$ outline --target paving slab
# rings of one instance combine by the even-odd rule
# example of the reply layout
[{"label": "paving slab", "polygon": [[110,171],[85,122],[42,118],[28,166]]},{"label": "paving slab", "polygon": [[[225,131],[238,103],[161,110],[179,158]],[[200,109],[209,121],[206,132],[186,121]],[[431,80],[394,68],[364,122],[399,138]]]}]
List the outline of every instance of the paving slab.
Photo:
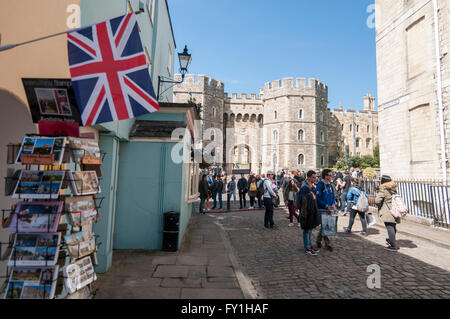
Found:
[{"label": "paving slab", "polygon": [[176,264],[179,265],[199,265],[197,266],[203,265],[207,265],[208,261],[208,257],[206,256],[202,256],[184,255],[180,255],[177,257]]},{"label": "paving slab", "polygon": [[200,278],[196,279],[186,278],[164,278],[161,283],[161,287],[165,287],[184,288],[199,288],[201,287],[202,279]]},{"label": "paving slab", "polygon": [[158,265],[154,274],[153,273],[153,277],[166,278],[179,278],[188,277],[189,270],[189,266],[167,265]]},{"label": "paving slab", "polygon": [[173,265],[176,263],[178,256],[174,254],[175,255],[165,256],[156,256],[152,258],[152,264],[155,265]]},{"label": "paving slab", "polygon": [[230,266],[208,266],[207,269],[207,273],[208,277],[235,277],[235,274],[232,267]]},{"label": "paving slab", "polygon": [[231,289],[209,288],[182,288],[181,293],[181,299],[244,299],[243,295],[240,289]]}]

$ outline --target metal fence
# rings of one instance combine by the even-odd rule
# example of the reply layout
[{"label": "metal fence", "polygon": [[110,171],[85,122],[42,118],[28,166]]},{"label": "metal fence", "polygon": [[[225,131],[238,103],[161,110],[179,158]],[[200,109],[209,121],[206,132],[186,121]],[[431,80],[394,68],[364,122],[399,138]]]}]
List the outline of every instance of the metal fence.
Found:
[{"label": "metal fence", "polygon": [[[409,209],[409,214],[415,216],[431,219],[436,225],[450,228],[450,185],[445,185],[440,181],[405,180],[394,180],[397,184],[397,191],[402,197]],[[380,180],[374,180],[362,179],[362,185],[369,196],[369,202],[371,206],[376,207],[375,202],[375,198],[377,190],[380,184]]]}]

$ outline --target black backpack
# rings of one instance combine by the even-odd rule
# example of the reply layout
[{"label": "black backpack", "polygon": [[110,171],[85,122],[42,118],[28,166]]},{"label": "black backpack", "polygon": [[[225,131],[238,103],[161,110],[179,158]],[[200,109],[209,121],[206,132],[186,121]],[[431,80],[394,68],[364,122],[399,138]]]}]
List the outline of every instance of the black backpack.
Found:
[{"label": "black backpack", "polygon": [[261,195],[265,194],[264,193],[264,181],[265,180],[261,179],[261,182],[258,188],[258,193]]}]

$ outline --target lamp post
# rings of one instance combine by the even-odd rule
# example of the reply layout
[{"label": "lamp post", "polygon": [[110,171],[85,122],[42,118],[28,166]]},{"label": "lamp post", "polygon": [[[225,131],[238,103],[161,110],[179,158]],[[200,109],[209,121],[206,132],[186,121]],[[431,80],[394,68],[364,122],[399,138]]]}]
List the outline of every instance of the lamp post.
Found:
[{"label": "lamp post", "polygon": [[[180,81],[173,81],[172,79],[159,75],[158,78],[158,86],[157,99],[159,102],[160,95],[172,87],[176,84],[178,84],[182,83],[192,60],[191,56],[192,55],[188,53],[188,49],[186,44],[184,50],[182,53],[178,53],[178,55],[180,66],[180,72],[182,76],[182,80]],[[161,85],[163,83],[169,83],[173,84],[173,85],[165,90],[164,91],[160,93]]]}]

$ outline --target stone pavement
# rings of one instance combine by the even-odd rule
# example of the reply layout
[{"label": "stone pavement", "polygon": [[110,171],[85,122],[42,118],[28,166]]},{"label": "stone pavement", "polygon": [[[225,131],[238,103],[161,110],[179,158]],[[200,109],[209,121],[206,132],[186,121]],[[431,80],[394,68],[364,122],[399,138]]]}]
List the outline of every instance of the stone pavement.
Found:
[{"label": "stone pavement", "polygon": [[[286,298],[291,299],[308,298],[450,298],[450,249],[426,239],[412,236],[408,232],[419,230],[402,223],[398,227],[398,240],[401,250],[397,253],[384,251],[386,230],[380,226],[369,228],[369,237],[360,236],[361,225],[358,216],[355,221],[352,234],[343,234],[343,228],[348,222],[348,217],[339,217],[338,237],[332,237],[333,253],[322,249],[318,257],[304,254],[300,227],[288,227],[287,211],[283,209],[275,212],[274,219],[279,229],[271,230],[263,227],[264,211],[259,210],[219,213],[209,213],[205,215],[193,214],[191,221],[182,246],[178,252],[144,251],[114,251],[113,266],[107,274],[100,275],[96,285],[99,289],[96,298],[121,298],[195,299]],[[369,289],[366,282],[371,273],[367,271],[368,265],[379,265],[381,273],[381,288]],[[444,243],[449,232],[443,232],[439,236]],[[317,235],[316,229],[313,233],[313,241]]]},{"label": "stone pavement", "polygon": [[[237,279],[240,274],[233,266],[232,259],[229,255],[228,241],[224,240],[224,234],[208,215],[193,214],[181,248],[178,252],[146,251],[114,251],[112,268],[105,274],[99,275],[95,285],[98,290],[95,299],[217,299],[241,299],[245,297]],[[245,279],[240,281],[245,283]],[[248,294],[246,297],[251,298]]]},{"label": "stone pavement", "polygon": [[[369,228],[369,236],[365,237],[360,236],[361,227],[359,217],[356,218],[352,234],[345,234],[342,228],[348,224],[348,217],[339,217],[339,235],[331,238],[334,251],[329,252],[322,249],[318,257],[304,254],[300,227],[288,227],[287,211],[276,211],[274,219],[279,229],[271,230],[263,227],[263,210],[243,213],[229,213],[215,216],[227,233],[235,250],[242,272],[248,276],[256,290],[258,298],[288,298],[292,299],[305,298],[450,298],[450,250],[423,239],[398,233],[397,237],[400,248],[398,254],[384,250],[386,234],[386,229],[379,227]],[[381,272],[381,289],[371,289],[367,288],[367,280],[371,272],[367,272],[368,265],[379,265]],[[317,229],[313,233],[313,241],[317,235]],[[402,230],[402,223],[397,228]]]}]

